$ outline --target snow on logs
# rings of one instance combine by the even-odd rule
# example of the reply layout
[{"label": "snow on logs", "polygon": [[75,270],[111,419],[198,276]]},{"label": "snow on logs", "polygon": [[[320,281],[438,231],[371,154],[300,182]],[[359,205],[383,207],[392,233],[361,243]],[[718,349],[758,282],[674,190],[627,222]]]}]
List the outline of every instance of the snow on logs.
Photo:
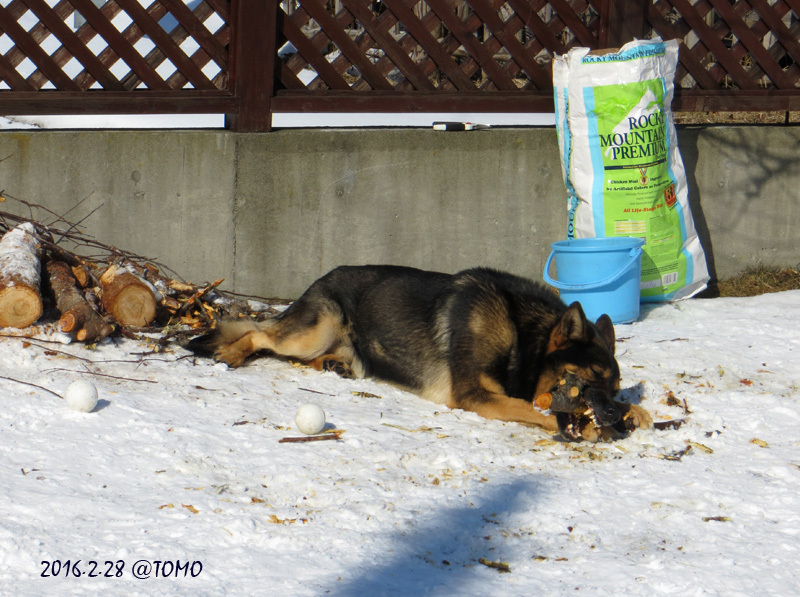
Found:
[{"label": "snow on logs", "polygon": [[30,326],[41,316],[43,308],[40,290],[40,256],[41,246],[36,236],[33,224],[26,222],[8,231],[0,240],[0,327],[24,328]]}]

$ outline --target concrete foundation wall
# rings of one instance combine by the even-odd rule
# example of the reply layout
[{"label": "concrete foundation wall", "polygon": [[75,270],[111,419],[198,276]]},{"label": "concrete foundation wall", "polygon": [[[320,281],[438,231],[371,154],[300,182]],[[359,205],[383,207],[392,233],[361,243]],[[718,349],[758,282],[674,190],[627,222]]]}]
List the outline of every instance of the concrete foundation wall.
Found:
[{"label": "concrete foundation wall", "polygon": [[233,187],[235,182],[236,138],[224,132],[95,132],[27,131],[0,134],[0,187],[5,194],[45,207],[53,213],[36,210],[31,214],[27,208],[10,199],[0,205],[0,210],[35,218],[44,223],[55,222],[54,212],[70,222],[81,222],[81,229],[100,242],[156,259],[168,265],[185,278],[200,281],[216,276],[227,277],[234,269]]},{"label": "concrete foundation wall", "polygon": [[[0,132],[0,187],[7,194],[45,207],[82,226],[99,241],[156,259],[196,283],[226,277],[225,289],[264,296],[294,298],[314,279],[339,264],[394,263],[451,272],[478,265],[492,266],[539,279],[551,242],[565,238],[566,202],[554,129],[534,128],[448,133],[414,129],[324,130],[286,130],[256,136],[220,131],[44,131]],[[800,254],[800,127],[760,127],[690,128],[679,130],[679,141],[687,171],[694,217],[714,275],[724,278],[757,263],[798,265]],[[0,210],[29,216],[28,208],[8,199]],[[56,218],[37,209],[33,216],[44,223]]]}]

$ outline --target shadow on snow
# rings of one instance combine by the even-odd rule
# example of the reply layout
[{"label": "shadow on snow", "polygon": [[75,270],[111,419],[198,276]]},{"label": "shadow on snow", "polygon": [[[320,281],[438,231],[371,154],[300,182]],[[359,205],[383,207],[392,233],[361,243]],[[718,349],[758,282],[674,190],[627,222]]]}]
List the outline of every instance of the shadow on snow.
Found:
[{"label": "shadow on snow", "polygon": [[[500,533],[506,528],[515,528],[515,514],[532,508],[541,490],[538,483],[531,479],[518,479],[473,495],[463,496],[463,505],[423,515],[408,531],[395,531],[390,542],[396,547],[373,562],[365,563],[361,571],[352,578],[345,578],[325,593],[341,597],[393,595],[452,595],[467,592],[469,584],[475,582],[485,583],[497,580],[503,573],[478,562],[483,558],[489,562],[506,561],[513,555]],[[531,545],[531,555],[536,550]]]}]

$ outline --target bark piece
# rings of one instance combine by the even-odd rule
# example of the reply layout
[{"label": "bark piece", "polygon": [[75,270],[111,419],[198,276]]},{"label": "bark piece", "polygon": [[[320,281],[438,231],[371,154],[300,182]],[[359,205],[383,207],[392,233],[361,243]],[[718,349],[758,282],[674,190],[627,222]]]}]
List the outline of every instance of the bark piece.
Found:
[{"label": "bark piece", "polygon": [[142,327],[149,325],[155,317],[157,302],[155,293],[151,285],[124,268],[112,264],[100,278],[102,290],[102,305],[120,325]]},{"label": "bark piece", "polygon": [[76,280],[73,275],[73,271],[68,264],[62,261],[51,261],[46,267],[49,277],[51,287],[56,300],[56,305],[61,315],[59,326],[62,331],[69,333],[79,341],[91,342],[109,335],[114,330],[87,301],[76,285]]},{"label": "bark piece", "polygon": [[96,283],[90,271],[85,265],[80,264],[71,267],[71,271],[81,288],[86,288],[92,286]]},{"label": "bark piece", "polygon": [[33,324],[42,314],[42,301],[40,291],[40,243],[36,237],[34,225],[26,222],[8,231],[0,241],[0,327],[24,328]]}]

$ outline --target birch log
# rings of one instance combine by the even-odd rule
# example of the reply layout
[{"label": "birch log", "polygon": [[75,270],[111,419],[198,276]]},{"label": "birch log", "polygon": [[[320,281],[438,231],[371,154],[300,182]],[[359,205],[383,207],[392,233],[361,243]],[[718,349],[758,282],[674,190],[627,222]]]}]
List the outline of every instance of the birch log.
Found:
[{"label": "birch log", "polygon": [[42,314],[42,301],[40,291],[40,243],[36,237],[34,225],[26,222],[8,231],[0,241],[0,327],[24,328],[33,324]]},{"label": "birch log", "polygon": [[82,291],[78,289],[73,272],[69,265],[61,261],[50,261],[46,267],[49,277],[50,285],[56,300],[56,304],[61,316],[59,323],[61,331],[68,333],[81,342],[91,342],[102,338],[110,334],[114,330],[87,301]]},{"label": "birch log", "polygon": [[120,325],[142,327],[149,325],[155,317],[157,304],[156,297],[151,285],[124,268],[112,264],[100,278],[102,290],[102,305]]}]

